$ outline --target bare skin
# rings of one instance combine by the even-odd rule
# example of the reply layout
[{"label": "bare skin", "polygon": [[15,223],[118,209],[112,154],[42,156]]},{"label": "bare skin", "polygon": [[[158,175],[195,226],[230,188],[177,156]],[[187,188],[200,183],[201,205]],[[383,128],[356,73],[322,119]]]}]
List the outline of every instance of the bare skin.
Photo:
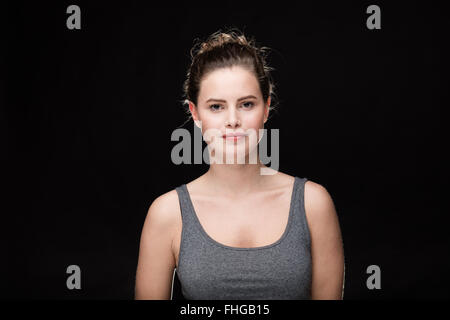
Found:
[{"label": "bare skin", "polygon": [[[267,176],[267,185],[262,185],[260,190],[241,198],[232,198],[211,193],[210,189],[202,180],[203,176],[187,184],[189,192],[195,211],[204,230],[213,240],[228,246],[244,248],[265,246],[276,242],[282,235],[286,227],[287,223],[294,178],[285,174],[279,173],[274,176]],[[180,246],[182,225],[180,219],[178,219],[172,248],[177,267]]]}]

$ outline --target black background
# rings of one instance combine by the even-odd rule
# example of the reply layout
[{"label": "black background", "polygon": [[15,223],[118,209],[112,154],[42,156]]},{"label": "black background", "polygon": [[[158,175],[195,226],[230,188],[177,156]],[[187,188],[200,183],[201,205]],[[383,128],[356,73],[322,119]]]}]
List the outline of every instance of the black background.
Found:
[{"label": "black background", "polygon": [[[2,204],[8,256],[2,266],[8,266],[1,295],[6,298],[59,299],[133,299],[140,233],[149,206],[156,197],[196,178],[208,169],[207,165],[176,165],[171,162],[171,132],[181,126],[193,132],[193,122],[188,122],[181,104],[182,86],[190,59],[189,52],[195,38],[203,38],[220,29],[235,26],[273,50],[270,56],[279,104],[265,128],[280,128],[280,171],[312,180],[325,186],[333,198],[339,217],[344,243],[346,266],[344,299],[449,298],[449,245],[447,212],[443,207],[448,179],[442,156],[447,146],[443,133],[444,76],[441,68],[446,24],[445,11],[434,3],[335,1],[250,3],[224,2],[190,3],[122,1],[116,2],[60,2],[12,2],[2,6],[2,30],[6,32],[2,57],[1,115],[2,138],[6,137],[6,164],[2,181],[7,188]],[[73,263],[81,267],[82,290],[67,290],[65,269]],[[75,3],[81,7],[81,30],[68,30],[66,7]],[[366,7],[375,3],[381,7],[381,30],[368,30]],[[373,264],[381,267],[381,290],[368,290],[366,268]],[[174,298],[179,298],[178,281],[174,289]]]}]

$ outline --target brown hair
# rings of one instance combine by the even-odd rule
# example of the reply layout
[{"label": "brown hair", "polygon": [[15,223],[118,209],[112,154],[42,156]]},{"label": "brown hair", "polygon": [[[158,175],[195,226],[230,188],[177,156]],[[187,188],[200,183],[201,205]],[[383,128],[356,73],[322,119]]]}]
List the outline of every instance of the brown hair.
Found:
[{"label": "brown hair", "polygon": [[235,28],[233,28],[224,33],[220,30],[213,33],[204,42],[197,41],[189,52],[192,60],[187,72],[187,77],[183,84],[184,105],[187,105],[186,113],[190,114],[188,106],[189,100],[197,106],[201,80],[208,74],[216,69],[235,66],[241,66],[252,72],[257,78],[263,98],[265,104],[270,96],[271,102],[270,110],[274,109],[274,84],[270,72],[275,69],[267,66],[267,54],[269,47],[258,47],[254,38],[247,38],[242,32]]}]

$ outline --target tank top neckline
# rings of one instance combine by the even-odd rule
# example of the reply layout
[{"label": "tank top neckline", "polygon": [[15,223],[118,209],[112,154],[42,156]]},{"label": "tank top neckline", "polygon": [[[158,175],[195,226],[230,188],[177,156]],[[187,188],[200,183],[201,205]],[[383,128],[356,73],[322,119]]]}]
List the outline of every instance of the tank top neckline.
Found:
[{"label": "tank top neckline", "polygon": [[206,231],[201,224],[198,217],[194,207],[186,184],[183,184],[182,187],[185,192],[187,196],[187,200],[190,211],[191,211],[196,224],[201,233],[205,238],[210,243],[219,247],[234,250],[245,251],[249,251],[267,249],[271,248],[280,244],[287,236],[291,227],[292,221],[293,219],[294,203],[296,199],[297,187],[300,179],[296,176],[294,176],[294,181],[291,193],[290,204],[288,216],[288,220],[283,233],[279,239],[273,243],[267,245],[255,247],[235,247],[226,245],[219,242],[213,239]]}]

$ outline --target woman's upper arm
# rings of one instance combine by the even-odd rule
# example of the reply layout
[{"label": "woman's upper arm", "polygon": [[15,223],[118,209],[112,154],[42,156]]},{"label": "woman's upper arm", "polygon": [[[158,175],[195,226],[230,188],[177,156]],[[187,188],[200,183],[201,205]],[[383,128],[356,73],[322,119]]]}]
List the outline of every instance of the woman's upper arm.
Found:
[{"label": "woman's upper arm", "polygon": [[333,201],[327,190],[319,184],[309,181],[305,190],[305,206],[311,238],[312,268],[312,299],[339,300],[343,298],[344,272],[344,254],[342,237],[337,214]]},{"label": "woman's upper arm", "polygon": [[135,295],[136,300],[144,299],[147,300],[170,300],[175,261],[172,251],[173,228],[174,224],[173,204],[167,195],[161,196],[154,200],[149,209],[142,229],[140,243],[138,263],[136,272]]}]

